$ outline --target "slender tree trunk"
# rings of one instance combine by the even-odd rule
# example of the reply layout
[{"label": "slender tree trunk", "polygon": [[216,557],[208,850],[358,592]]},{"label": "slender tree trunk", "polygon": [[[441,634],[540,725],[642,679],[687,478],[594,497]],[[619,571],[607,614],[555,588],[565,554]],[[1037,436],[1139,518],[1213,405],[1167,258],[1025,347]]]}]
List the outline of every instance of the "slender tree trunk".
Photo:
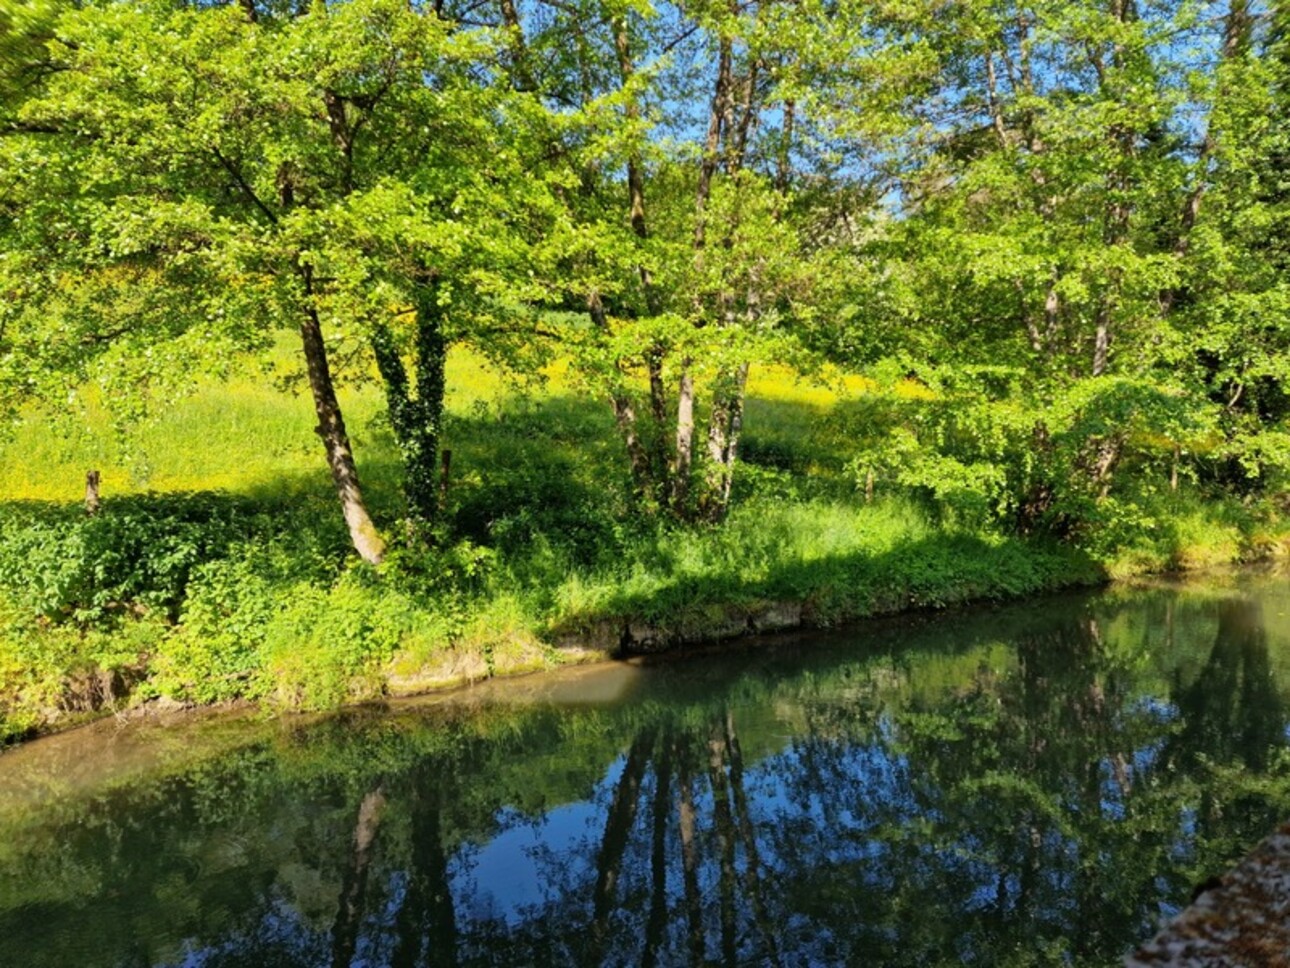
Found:
[{"label": "slender tree trunk", "polygon": [[384,386],[391,425],[401,454],[404,472],[404,490],[410,519],[422,525],[430,525],[439,511],[438,478],[438,458],[442,425],[447,345],[443,334],[441,312],[433,284],[419,287],[416,306],[416,395],[412,396],[408,376],[397,346],[388,328],[382,325],[374,328],[371,343]]},{"label": "slender tree trunk", "polygon": [[532,71],[525,38],[517,7],[513,0],[500,0],[499,5],[504,25],[507,29],[507,43],[513,84],[518,91],[537,91],[537,83]]},{"label": "slender tree trunk", "polygon": [[[1178,236],[1174,246],[1174,255],[1181,260],[1190,250],[1192,232],[1200,215],[1203,201],[1209,187],[1208,171],[1210,162],[1219,145],[1212,119],[1207,127],[1196,165],[1196,181],[1184,204]],[[1253,23],[1249,0],[1230,0],[1224,22],[1224,34],[1220,55],[1219,70],[1247,52],[1250,46]],[[1161,310],[1166,316],[1172,309],[1180,294],[1180,287],[1172,286],[1161,293]],[[1223,100],[1230,93],[1221,82],[1216,93],[1216,102]]]},{"label": "slender tree trunk", "polygon": [[91,470],[86,473],[85,507],[87,515],[92,516],[96,515],[100,509],[100,484],[101,476],[99,470]]},{"label": "slender tree trunk", "polygon": [[684,518],[687,513],[693,456],[694,415],[694,384],[690,369],[690,361],[683,361],[678,390],[675,453],[672,471],[672,505],[674,513]]},{"label": "slender tree trunk", "polygon": [[697,262],[702,263],[701,253],[706,243],[706,208],[711,192],[712,181],[720,161],[720,148],[724,122],[727,112],[727,102],[730,96],[732,61],[732,48],[728,38],[723,38],[720,42],[717,73],[695,198],[695,220],[693,244]]},{"label": "slender tree trunk", "polygon": [[649,384],[650,407],[653,429],[650,453],[655,491],[657,495],[667,495],[671,487],[667,432],[668,420],[668,397],[665,386],[663,371],[665,349],[661,343],[655,342],[647,352],[646,359]]},{"label": "slender tree trunk", "polygon": [[1103,296],[1103,304],[1099,307],[1096,319],[1091,375],[1095,377],[1100,376],[1106,371],[1109,360],[1109,355],[1111,339],[1111,309],[1109,303],[1110,296]]},{"label": "slender tree trunk", "polygon": [[783,127],[776,165],[775,188],[782,195],[786,195],[790,187],[791,181],[791,155],[795,121],[796,103],[793,99],[784,101],[783,110]]},{"label": "slender tree trunk", "polygon": [[[1119,247],[1128,244],[1133,208],[1128,197],[1134,185],[1130,164],[1136,152],[1134,131],[1121,122],[1110,124],[1106,134],[1115,151],[1115,159],[1104,179],[1107,202],[1104,220],[1104,242],[1107,247]],[[1107,283],[1100,297],[1096,316],[1091,373],[1094,377],[1103,375],[1107,370],[1113,337],[1114,316],[1119,306],[1123,281],[1122,272],[1115,267],[1108,271]],[[1102,95],[1122,101],[1126,93],[1112,86],[1126,67],[1126,51],[1123,43],[1117,40],[1112,47],[1113,74],[1108,74],[1100,54],[1094,54],[1092,63],[1099,79]],[[1118,22],[1128,23],[1137,18],[1134,0],[1111,0],[1111,14]]]},{"label": "slender tree trunk", "polygon": [[[656,340],[645,353],[649,382],[650,416],[654,424],[651,446],[648,451],[651,483],[655,493],[667,494],[669,467],[664,429],[667,423],[667,397],[663,376],[664,347]],[[633,232],[642,243],[649,238],[642,158],[634,149],[627,158],[627,183],[629,199],[629,218]],[[614,23],[614,34],[621,84],[626,87],[635,73],[630,34],[626,17],[618,17]],[[655,318],[661,313],[663,303],[648,266],[642,260],[637,267],[648,315]],[[624,111],[628,123],[634,125],[640,117],[639,106],[634,97],[627,99]]]},{"label": "slender tree trunk", "polygon": [[1060,280],[1060,269],[1054,268],[1046,288],[1044,312],[1045,318],[1045,330],[1044,347],[1049,357],[1054,353],[1061,318],[1060,309],[1061,305],[1057,287]]},{"label": "slender tree trunk", "polygon": [[704,495],[704,516],[714,522],[723,519],[728,510],[742,425],[745,389],[750,364],[740,363],[726,379],[726,386],[715,394],[707,442],[708,459],[706,485]]},{"label": "slender tree trunk", "polygon": [[[712,182],[719,166],[722,135],[730,107],[733,51],[730,39],[724,36],[719,43],[718,65],[695,198],[695,218],[693,240],[694,259],[697,268],[702,268],[706,243],[706,208],[711,192]],[[690,360],[685,360],[682,365],[679,383],[676,428],[676,444],[673,471],[672,504],[674,513],[681,517],[689,516],[690,480],[693,458],[694,415],[694,386]],[[702,305],[696,305],[696,311],[703,312]]]},{"label": "slender tree trunk", "polygon": [[1092,480],[1099,489],[1099,497],[1104,500],[1109,494],[1112,482],[1112,474],[1122,452],[1123,440],[1120,436],[1116,435],[1103,440],[1097,444],[1091,463]]},{"label": "slender tree trunk", "polygon": [[[384,557],[385,545],[367,511],[360,486],[354,458],[331,376],[320,320],[311,298],[307,302],[300,325],[301,340],[318,423],[316,429],[325,446],[326,456],[354,548],[365,561],[376,564]],[[306,267],[302,271],[308,297],[312,297],[311,271]]]},{"label": "slender tree trunk", "polygon": [[[654,482],[650,470],[650,458],[639,436],[637,415],[623,383],[621,372],[622,361],[615,361],[615,368],[619,374],[610,390],[610,398],[618,430],[623,439],[629,458],[634,490],[639,496],[649,499],[654,495]],[[587,300],[589,316],[597,330],[606,335],[611,331],[603,303],[598,294],[592,293]]]},{"label": "slender tree trunk", "polygon": [[[728,41],[723,39],[720,49],[717,75],[700,187],[696,200],[696,263],[702,264],[705,235],[705,211],[719,150],[727,177],[735,180],[743,169],[749,137],[757,119],[757,81],[763,64],[760,58],[752,60],[744,74],[736,79],[733,70],[733,52]],[[721,520],[727,511],[743,407],[743,397],[748,365],[741,363],[720,375],[715,388],[708,430],[706,471],[703,491],[698,502],[700,515],[711,521]],[[733,294],[725,284],[717,299],[717,313],[722,325],[731,326],[737,322]],[[746,315],[750,323],[755,323],[758,315],[759,294],[754,280],[749,286]],[[732,247],[738,226],[738,207],[726,227],[721,244],[728,249]],[[731,3],[730,14],[739,15],[738,5]]]}]

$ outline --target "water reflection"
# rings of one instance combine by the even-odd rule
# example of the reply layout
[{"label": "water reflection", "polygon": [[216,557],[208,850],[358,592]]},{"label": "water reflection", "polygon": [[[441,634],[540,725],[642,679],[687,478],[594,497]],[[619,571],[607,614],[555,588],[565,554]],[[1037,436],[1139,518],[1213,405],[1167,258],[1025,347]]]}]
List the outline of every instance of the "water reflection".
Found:
[{"label": "water reflection", "polygon": [[[1267,580],[1234,589],[1174,589],[1076,599],[836,636],[661,665],[635,673],[625,694],[593,705],[547,701],[348,715],[286,732],[248,723],[253,740],[205,754],[195,733],[190,758],[114,783],[104,779],[33,804],[0,795],[0,965],[485,965],[1103,964],[1112,963],[1188,897],[1192,886],[1237,858],[1290,812],[1285,701],[1290,632],[1276,613],[1288,610],[1279,582]],[[14,760],[0,757],[0,786],[18,779]]]}]

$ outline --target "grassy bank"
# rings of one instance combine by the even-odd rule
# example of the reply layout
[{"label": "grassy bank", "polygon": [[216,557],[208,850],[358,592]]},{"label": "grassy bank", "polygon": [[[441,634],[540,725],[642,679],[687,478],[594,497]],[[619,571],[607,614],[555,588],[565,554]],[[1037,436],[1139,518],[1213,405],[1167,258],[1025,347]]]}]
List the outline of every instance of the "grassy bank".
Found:
[{"label": "grassy bank", "polygon": [[[866,389],[857,381],[807,385],[786,371],[763,371],[752,384],[746,446],[731,517],[719,527],[686,528],[628,514],[624,471],[608,408],[584,397],[555,368],[542,383],[514,385],[476,358],[453,357],[447,443],[455,452],[444,537],[434,549],[398,547],[378,569],[354,562],[312,432],[306,400],[264,387],[259,374],[208,387],[126,438],[115,435],[92,401],[77,415],[34,414],[0,453],[0,735],[6,739],[158,697],[197,704],[244,698],[283,708],[313,708],[582,659],[782,628],[830,625],[871,615],[972,600],[1013,598],[1126,573],[1215,564],[1278,553],[1283,535],[1274,515],[1260,507],[1203,500],[1186,490],[1161,496],[1151,515],[1106,555],[1075,543],[1027,539],[947,513],[917,493],[882,490],[868,502],[847,471],[846,407]],[[387,522],[400,514],[396,455],[375,392],[363,389],[345,400],[373,508]],[[105,500],[99,515],[88,517],[77,500],[88,467],[103,471]]]}]

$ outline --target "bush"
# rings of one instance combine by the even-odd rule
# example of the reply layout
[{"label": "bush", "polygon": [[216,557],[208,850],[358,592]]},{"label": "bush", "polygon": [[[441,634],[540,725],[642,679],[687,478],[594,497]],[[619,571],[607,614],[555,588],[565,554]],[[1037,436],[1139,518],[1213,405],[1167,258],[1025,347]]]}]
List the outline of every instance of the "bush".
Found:
[{"label": "bush", "polygon": [[[173,621],[179,616],[195,569],[224,557],[234,546],[271,541],[279,533],[291,530],[298,544],[293,554],[305,562],[316,555],[317,526],[291,529],[273,507],[212,492],[187,495],[147,495],[106,500],[99,514],[90,517],[77,507],[38,504],[13,505],[0,510],[0,590],[29,610],[55,623],[69,621],[83,627],[112,628],[127,614],[158,613]],[[343,546],[331,550],[336,561],[343,557]]]}]

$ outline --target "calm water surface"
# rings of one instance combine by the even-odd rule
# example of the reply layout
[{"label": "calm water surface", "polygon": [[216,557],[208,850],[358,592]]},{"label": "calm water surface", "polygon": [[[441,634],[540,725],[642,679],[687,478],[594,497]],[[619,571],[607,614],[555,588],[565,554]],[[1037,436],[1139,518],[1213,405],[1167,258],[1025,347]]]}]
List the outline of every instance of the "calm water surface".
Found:
[{"label": "calm water surface", "polygon": [[1108,592],[801,637],[646,666],[617,665],[489,686],[460,696],[307,722],[225,717],[176,725],[109,723],[0,755],[0,966],[640,965],[1113,964],[1189,898],[1193,885],[1222,870],[1290,814],[1287,696],[1290,692],[1290,579],[1242,574],[1200,583]]}]

